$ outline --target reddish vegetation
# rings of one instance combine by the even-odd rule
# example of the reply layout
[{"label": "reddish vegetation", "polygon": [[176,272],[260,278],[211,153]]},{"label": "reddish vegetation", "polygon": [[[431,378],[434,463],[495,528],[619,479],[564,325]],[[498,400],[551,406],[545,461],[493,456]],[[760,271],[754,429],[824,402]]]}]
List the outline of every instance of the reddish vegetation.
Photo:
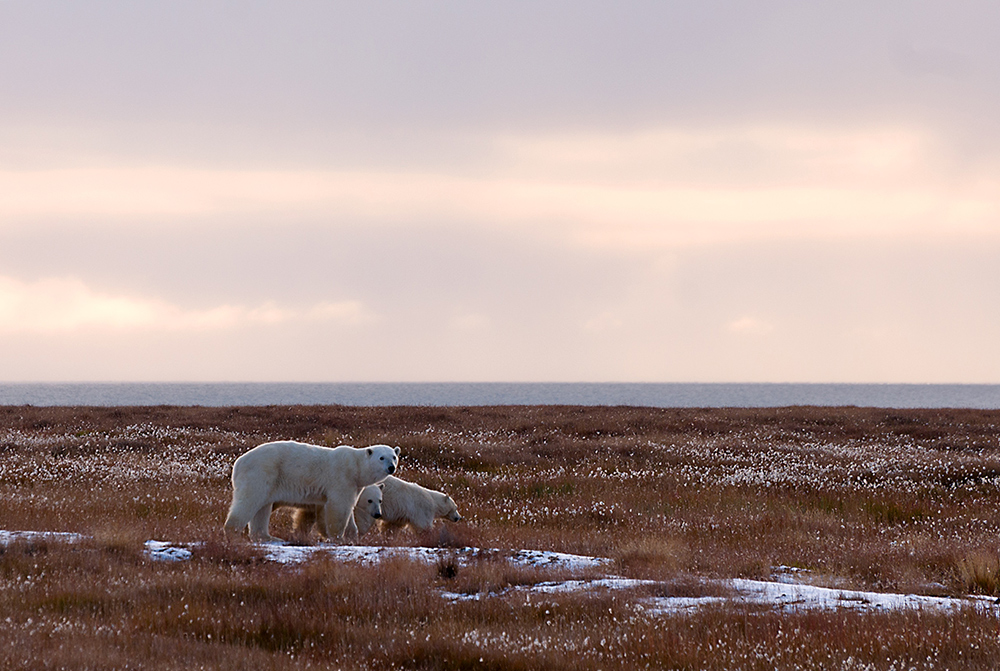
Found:
[{"label": "reddish vegetation", "polygon": [[[387,443],[403,447],[400,476],[453,495],[466,521],[440,526],[420,538],[404,533],[366,537],[366,542],[547,549],[612,557],[620,574],[666,580],[664,589],[700,589],[697,577],[768,577],[774,565],[803,567],[819,583],[865,589],[947,594],[1000,592],[1000,412],[967,410],[886,410],[853,408],[665,409],[550,407],[436,408],[309,407],[222,408],[60,408],[0,407],[0,529],[77,531],[93,538],[82,545],[16,542],[0,554],[0,668],[431,668],[839,668],[851,663],[854,668],[992,668],[1000,653],[996,619],[980,613],[779,613],[753,608],[722,607],[651,619],[635,609],[635,594],[566,594],[526,601],[522,594],[449,604],[439,592],[483,593],[554,577],[492,561],[462,568],[401,563],[372,568],[315,561],[294,569],[265,561],[247,544],[226,545],[220,531],[230,497],[229,471],[236,456],[259,442],[286,437],[325,445]],[[142,541],[152,538],[181,541],[207,540],[190,563],[158,564],[143,558]],[[290,514],[280,513],[271,533],[290,536]]]}]

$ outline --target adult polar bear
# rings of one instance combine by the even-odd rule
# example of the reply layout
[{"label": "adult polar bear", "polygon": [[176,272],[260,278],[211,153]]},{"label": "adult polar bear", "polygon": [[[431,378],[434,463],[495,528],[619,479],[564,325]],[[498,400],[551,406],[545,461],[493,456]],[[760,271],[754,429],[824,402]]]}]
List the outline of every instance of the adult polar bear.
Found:
[{"label": "adult polar bear", "polygon": [[353,510],[361,492],[366,487],[380,482],[396,471],[400,450],[382,444],[357,449],[346,445],[330,448],[292,441],[280,441],[259,445],[240,456],[234,464],[232,473],[233,499],[225,524],[227,535],[239,535],[248,524],[251,538],[262,540],[277,540],[268,533],[272,505],[313,505],[322,507],[327,531],[333,537],[342,538],[352,518]]}]

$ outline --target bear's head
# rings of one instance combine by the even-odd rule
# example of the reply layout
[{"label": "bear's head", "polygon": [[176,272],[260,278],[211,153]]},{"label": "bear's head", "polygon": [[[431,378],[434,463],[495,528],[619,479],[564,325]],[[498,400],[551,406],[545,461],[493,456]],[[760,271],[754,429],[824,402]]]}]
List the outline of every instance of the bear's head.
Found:
[{"label": "bear's head", "polygon": [[395,472],[397,468],[400,451],[399,447],[394,448],[387,445],[373,445],[366,448],[366,454],[370,470],[376,476],[375,481],[379,482]]},{"label": "bear's head", "polygon": [[462,517],[458,511],[457,506],[452,498],[447,495],[443,495],[437,502],[437,517],[446,519],[453,522],[461,521]]},{"label": "bear's head", "polygon": [[358,501],[358,505],[373,518],[378,519],[382,518],[382,511],[381,509],[383,484],[367,486],[360,495]]}]

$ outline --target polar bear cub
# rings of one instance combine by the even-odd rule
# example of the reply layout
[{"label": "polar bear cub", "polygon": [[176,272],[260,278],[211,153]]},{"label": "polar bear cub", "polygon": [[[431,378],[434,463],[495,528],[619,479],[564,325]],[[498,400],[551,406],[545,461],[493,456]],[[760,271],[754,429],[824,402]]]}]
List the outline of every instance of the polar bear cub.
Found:
[{"label": "polar bear cub", "polygon": [[[453,522],[459,522],[462,518],[453,499],[448,494],[391,476],[383,480],[381,519],[383,525],[391,527],[410,526],[414,531],[423,532],[431,528],[437,519],[446,519]],[[355,520],[360,536],[368,531],[376,520],[365,511],[355,508]]]},{"label": "polar bear cub", "polygon": [[[446,494],[389,475],[380,485],[368,487],[363,491],[353,512],[354,525],[359,536],[367,533],[379,518],[371,513],[367,501],[379,495],[373,490],[381,489],[381,503],[380,512],[383,525],[394,527],[410,526],[416,532],[424,532],[432,527],[436,519],[446,519],[457,523],[462,518],[453,499]],[[320,506],[299,507],[294,516],[294,527],[297,532],[307,533],[315,520],[322,534],[324,526],[324,511]]]},{"label": "polar bear cub", "polygon": [[[383,484],[379,484],[366,487],[359,496],[354,513],[349,521],[345,536],[354,539],[358,537],[358,528],[355,522],[355,517],[360,514],[366,519],[376,520],[381,518],[382,492]],[[293,516],[294,528],[296,533],[307,534],[315,523],[320,534],[325,538],[330,537],[322,512],[323,507],[315,505],[289,505],[295,509]],[[283,502],[274,503],[274,509],[287,504]]]},{"label": "polar bear cub", "polygon": [[342,538],[352,519],[353,510],[364,487],[380,482],[396,471],[400,450],[386,445],[374,445],[360,449],[345,445],[330,448],[292,441],[282,441],[262,444],[246,452],[235,461],[232,472],[233,498],[225,524],[227,535],[238,535],[248,526],[251,538],[262,540],[279,540],[269,535],[269,524],[272,507],[279,505],[312,505],[322,509],[325,527],[330,537]]}]

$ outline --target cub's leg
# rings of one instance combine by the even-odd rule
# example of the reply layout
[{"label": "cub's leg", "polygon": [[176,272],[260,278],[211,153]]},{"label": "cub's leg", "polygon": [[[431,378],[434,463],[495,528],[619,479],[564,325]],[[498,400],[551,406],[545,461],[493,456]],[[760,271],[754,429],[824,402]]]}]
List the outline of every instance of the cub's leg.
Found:
[{"label": "cub's leg", "polygon": [[[319,506],[295,506],[295,511],[293,514],[293,528],[296,533],[307,535],[318,521],[317,516]],[[321,523],[318,526],[321,534],[326,535],[324,527]]]},{"label": "cub's leg", "polygon": [[[296,507],[293,516],[293,530],[298,534],[307,536],[314,526],[322,537],[328,539],[333,536],[327,526],[324,513],[325,507],[320,505],[301,505]],[[355,538],[359,533],[352,514],[348,522],[346,533],[348,537]]]}]

